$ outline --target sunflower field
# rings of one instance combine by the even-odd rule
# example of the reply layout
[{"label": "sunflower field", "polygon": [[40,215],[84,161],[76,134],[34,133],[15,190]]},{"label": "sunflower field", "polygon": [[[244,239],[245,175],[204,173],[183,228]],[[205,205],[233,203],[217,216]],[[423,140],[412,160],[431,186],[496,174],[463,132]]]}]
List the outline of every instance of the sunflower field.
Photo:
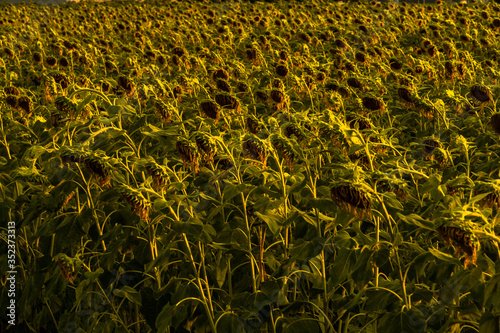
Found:
[{"label": "sunflower field", "polygon": [[0,244],[2,332],[318,332],[353,333],[500,332],[500,114],[496,107],[500,94],[500,6],[492,2],[414,4],[367,1],[340,3],[323,0],[300,2],[214,2],[148,0],[141,2],[122,1],[69,3],[60,5],[0,4]]}]

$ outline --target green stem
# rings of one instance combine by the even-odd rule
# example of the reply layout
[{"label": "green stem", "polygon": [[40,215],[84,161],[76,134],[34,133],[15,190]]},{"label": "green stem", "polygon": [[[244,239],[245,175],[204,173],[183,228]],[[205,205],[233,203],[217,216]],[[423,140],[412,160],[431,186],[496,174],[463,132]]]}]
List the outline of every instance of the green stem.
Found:
[{"label": "green stem", "polygon": [[109,106],[113,105],[112,103],[107,96],[100,91],[92,89],[86,88],[82,88],[80,89],[75,91],[67,98],[71,99],[78,94],[84,92],[88,92],[93,93],[101,97],[108,105]]},{"label": "green stem", "polygon": [[[190,261],[191,261],[196,278],[198,288],[200,293],[203,300],[203,305],[205,309],[209,322],[212,332],[215,333],[217,332],[216,327],[213,320],[213,313],[210,309],[208,305],[201,281],[198,269],[196,267],[195,261],[193,256],[192,253],[189,242],[185,233],[182,234],[182,235],[188,251]],[[208,295],[210,293],[209,289],[208,291]]]}]

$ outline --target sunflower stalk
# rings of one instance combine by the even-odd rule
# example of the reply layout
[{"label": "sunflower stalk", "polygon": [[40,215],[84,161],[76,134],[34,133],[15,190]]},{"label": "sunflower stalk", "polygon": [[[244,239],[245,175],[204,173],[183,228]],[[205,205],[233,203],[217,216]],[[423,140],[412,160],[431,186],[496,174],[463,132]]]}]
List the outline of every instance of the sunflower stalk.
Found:
[{"label": "sunflower stalk", "polygon": [[[213,309],[211,309],[211,302],[209,306],[209,304],[202,285],[200,276],[199,271],[196,266],[196,262],[193,256],[189,242],[185,233],[183,233],[182,236],[186,247],[188,251],[188,257],[192,265],[194,274],[195,274],[197,286],[198,289],[203,301],[202,303],[205,309],[206,314],[208,318],[211,329],[213,333],[218,332],[214,323],[214,316]],[[207,284],[207,295],[210,295],[210,290]]]}]

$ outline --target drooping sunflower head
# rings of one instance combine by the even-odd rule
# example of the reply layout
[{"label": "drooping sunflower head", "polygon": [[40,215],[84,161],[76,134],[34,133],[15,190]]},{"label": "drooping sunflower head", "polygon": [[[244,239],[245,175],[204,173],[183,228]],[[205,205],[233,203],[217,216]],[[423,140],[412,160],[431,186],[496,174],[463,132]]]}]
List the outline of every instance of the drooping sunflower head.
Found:
[{"label": "drooping sunflower head", "polygon": [[424,155],[426,159],[431,159],[436,148],[440,148],[441,146],[439,142],[433,139],[427,139],[423,141],[422,146],[422,150]]},{"label": "drooping sunflower head", "polygon": [[49,56],[45,58],[45,63],[47,67],[51,68],[55,67],[57,63],[57,59],[56,58],[52,56]]},{"label": "drooping sunflower head", "polygon": [[215,102],[221,107],[234,110],[237,112],[241,111],[240,110],[240,104],[239,100],[235,97],[229,94],[217,94],[215,97]]},{"label": "drooping sunflower head", "polygon": [[122,195],[125,200],[132,208],[134,213],[142,220],[146,222],[150,220],[149,213],[150,215],[151,205],[141,192],[138,190],[126,185],[122,185],[118,187],[118,190]]},{"label": "drooping sunflower head", "polygon": [[259,125],[257,121],[254,117],[250,116],[249,115],[246,119],[246,127],[249,132],[253,134],[257,134],[259,131]]},{"label": "drooping sunflower head", "polygon": [[383,102],[376,98],[372,97],[366,97],[362,98],[362,104],[364,108],[372,112],[380,113],[381,112],[385,110],[385,106]]},{"label": "drooping sunflower head", "polygon": [[478,242],[476,242],[477,238],[467,226],[463,225],[454,224],[452,225],[444,225],[437,228],[439,234],[443,240],[447,245],[455,245],[455,250],[454,255],[458,257],[463,254],[465,257],[464,265],[466,269],[471,264],[477,267],[477,248]]},{"label": "drooping sunflower head", "polygon": [[289,72],[288,68],[287,66],[283,64],[279,64],[276,68],[275,71],[278,76],[283,78],[287,76]]},{"label": "drooping sunflower head", "polygon": [[398,89],[398,93],[399,101],[405,106],[410,108],[415,106],[415,100],[410,91],[410,90],[404,87]]},{"label": "drooping sunflower head", "polygon": [[470,93],[473,98],[480,104],[488,104],[493,101],[493,98],[490,91],[487,87],[480,85],[476,85],[472,87],[471,88]]},{"label": "drooping sunflower head", "polygon": [[219,104],[214,101],[208,100],[200,103],[200,109],[203,114],[207,117],[212,119],[217,123],[220,117],[220,115]]},{"label": "drooping sunflower head", "polygon": [[361,218],[366,216],[370,216],[371,202],[368,193],[354,186],[345,184],[340,184],[342,185],[337,185],[331,188],[331,197],[334,203],[342,210],[350,212]]},{"label": "drooping sunflower head", "polygon": [[500,113],[496,113],[491,116],[490,121],[491,126],[495,133],[498,133],[496,134],[500,135]]},{"label": "drooping sunflower head", "polygon": [[4,87],[4,93],[7,95],[14,95],[18,96],[20,95],[20,91],[16,87],[10,86]]},{"label": "drooping sunflower head", "polygon": [[266,163],[267,155],[264,146],[260,140],[253,136],[245,136],[242,144],[243,156],[248,159],[253,161],[250,163],[256,166],[260,166],[265,167]]},{"label": "drooping sunflower head", "polygon": [[101,156],[94,154],[95,155],[90,155],[84,158],[83,162],[87,170],[92,176],[95,181],[102,187],[107,186],[111,186],[111,178],[107,167]]},{"label": "drooping sunflower head", "polygon": [[181,140],[176,142],[176,150],[179,156],[183,162],[185,167],[190,169],[196,173],[198,172],[199,168],[198,156],[195,149],[190,142],[185,141]]},{"label": "drooping sunflower head", "polygon": [[206,165],[207,164],[213,162],[213,159],[215,155],[215,146],[212,142],[211,136],[205,133],[199,132],[195,134],[194,138],[199,154],[202,158]]},{"label": "drooping sunflower head", "polygon": [[297,155],[298,155],[293,146],[286,138],[277,133],[273,133],[269,138],[271,143],[273,147],[282,157],[286,162],[290,170],[293,170],[293,164],[296,159]]}]

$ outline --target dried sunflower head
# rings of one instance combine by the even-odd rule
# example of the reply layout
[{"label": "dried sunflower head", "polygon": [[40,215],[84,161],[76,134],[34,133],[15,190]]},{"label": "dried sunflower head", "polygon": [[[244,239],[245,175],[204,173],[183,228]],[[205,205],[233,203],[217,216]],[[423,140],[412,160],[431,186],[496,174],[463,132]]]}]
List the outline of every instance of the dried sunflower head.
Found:
[{"label": "dried sunflower head", "polygon": [[289,72],[288,67],[285,65],[281,64],[277,66],[276,65],[275,73],[276,71],[276,75],[280,76],[278,77],[283,77],[283,78],[287,76]]},{"label": "dried sunflower head", "polygon": [[46,58],[45,59],[45,63],[47,67],[51,68],[55,67],[57,63],[57,59],[55,57],[51,56],[50,56]]},{"label": "dried sunflower head", "polygon": [[17,109],[18,105],[18,97],[15,95],[8,95],[5,99],[6,103],[13,109]]},{"label": "dried sunflower head", "polygon": [[8,87],[4,87],[4,93],[8,95],[14,95],[18,96],[20,95],[20,91],[15,87],[11,86],[6,86]]},{"label": "dried sunflower head", "polygon": [[213,101],[204,101],[200,103],[200,108],[203,114],[207,117],[212,119],[217,123],[220,117],[219,104]]},{"label": "dried sunflower head", "polygon": [[231,87],[227,81],[222,79],[216,79],[216,83],[217,89],[218,89],[225,92],[230,93],[231,93]]},{"label": "dried sunflower head", "polygon": [[132,208],[135,214],[142,220],[148,222],[150,219],[149,215],[151,209],[151,205],[139,190],[134,189],[126,185],[123,185],[118,188],[118,190],[126,201]]},{"label": "dried sunflower head", "polygon": [[258,166],[266,167],[266,161],[267,157],[264,148],[257,138],[249,138],[244,141],[242,145],[243,153],[244,157],[251,160],[256,161],[251,163]]},{"label": "dried sunflower head", "polygon": [[195,136],[195,140],[198,151],[201,156],[202,156],[205,163],[208,164],[212,162],[215,155],[215,148],[210,139],[210,138],[211,137],[206,134],[201,133],[197,133]]},{"label": "dried sunflower head", "polygon": [[362,104],[364,108],[373,112],[375,112],[379,113],[385,110],[385,106],[383,102],[373,97],[365,97],[363,98],[362,99]]},{"label": "dried sunflower head", "polygon": [[237,98],[234,97],[228,94],[216,94],[215,99],[216,103],[220,105],[221,107],[235,110],[237,112],[241,111],[240,110],[240,103]]},{"label": "dried sunflower head", "polygon": [[398,89],[398,96],[401,103],[402,104],[405,106],[410,108],[415,106],[415,100],[413,97],[411,92],[406,88],[403,87]]},{"label": "dried sunflower head", "polygon": [[33,104],[31,100],[28,96],[21,96],[17,99],[17,103],[18,107],[22,109],[25,113],[26,114],[31,114],[32,110]]},{"label": "dried sunflower head", "polygon": [[352,88],[356,89],[365,90],[366,86],[358,79],[353,77],[347,79],[347,84]]},{"label": "dried sunflower head", "polygon": [[165,186],[169,179],[168,174],[165,169],[161,166],[154,162],[148,162],[145,166],[146,171],[151,175],[153,182],[153,186],[156,191],[160,190]]},{"label": "dried sunflower head", "polygon": [[191,145],[186,142],[182,141],[177,141],[176,146],[176,151],[186,167],[197,173],[199,169],[199,164],[197,155],[195,150]]},{"label": "dried sunflower head", "polygon": [[471,88],[470,92],[475,101],[482,105],[487,104],[493,101],[493,99],[491,93],[487,87],[479,85],[476,85]]},{"label": "dried sunflower head", "polygon": [[222,79],[227,81],[231,78],[230,77],[227,71],[223,69],[219,69],[215,71],[214,71],[212,75],[213,80]]},{"label": "dried sunflower head", "polygon": [[273,134],[270,136],[270,140],[273,147],[283,158],[286,162],[290,170],[293,170],[293,164],[296,159],[297,154],[292,145],[287,139],[283,137],[279,134]]},{"label": "dried sunflower head", "polygon": [[168,109],[167,105],[162,101],[158,99],[156,99],[154,103],[155,109],[157,113],[157,115],[161,120],[164,123],[170,123],[171,121],[171,114]]},{"label": "dried sunflower head", "polygon": [[259,132],[259,128],[258,123],[253,117],[250,116],[246,118],[246,127],[249,132],[253,134],[257,134]]},{"label": "dried sunflower head", "polygon": [[453,255],[458,256],[462,253],[464,253],[465,257],[464,265],[467,269],[470,264],[477,266],[477,251],[475,242],[473,242],[474,235],[463,227],[447,226],[441,226],[437,229],[443,241],[448,245],[453,245],[454,243],[456,247]]},{"label": "dried sunflower head", "polygon": [[424,155],[427,159],[431,158],[435,149],[441,147],[440,143],[438,141],[431,139],[427,139],[423,141],[422,148]]},{"label": "dried sunflower head", "polygon": [[365,216],[370,215],[370,211],[371,203],[368,196],[364,193],[355,187],[348,185],[339,185],[331,188],[331,197],[334,203],[341,209],[353,213],[362,219]]},{"label": "dried sunflower head", "polygon": [[92,176],[94,180],[98,182],[99,185],[103,187],[111,185],[111,178],[108,171],[103,162],[98,156],[89,156],[84,158],[83,162],[87,170]]},{"label": "dried sunflower head", "polygon": [[500,113],[495,113],[497,114],[493,114],[490,119],[490,123],[492,127],[493,130],[499,135],[500,135]]}]

